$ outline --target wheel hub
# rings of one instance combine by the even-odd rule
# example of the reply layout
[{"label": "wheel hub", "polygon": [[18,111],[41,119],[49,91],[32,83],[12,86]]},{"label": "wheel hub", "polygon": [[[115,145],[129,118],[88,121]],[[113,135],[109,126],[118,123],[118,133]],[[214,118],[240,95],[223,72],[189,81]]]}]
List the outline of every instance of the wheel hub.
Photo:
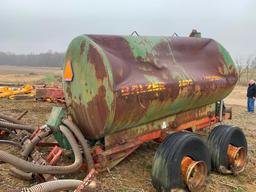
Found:
[{"label": "wheel hub", "polygon": [[246,163],[247,153],[245,148],[243,147],[237,147],[230,144],[229,144],[227,152],[227,154],[231,169],[232,169],[233,173],[237,174],[243,171]]},{"label": "wheel hub", "polygon": [[207,175],[207,166],[205,162],[203,161],[195,161],[191,158],[187,156],[185,156],[182,161],[181,164],[182,175],[184,180],[190,191],[198,191],[202,190],[205,186],[205,182]]}]

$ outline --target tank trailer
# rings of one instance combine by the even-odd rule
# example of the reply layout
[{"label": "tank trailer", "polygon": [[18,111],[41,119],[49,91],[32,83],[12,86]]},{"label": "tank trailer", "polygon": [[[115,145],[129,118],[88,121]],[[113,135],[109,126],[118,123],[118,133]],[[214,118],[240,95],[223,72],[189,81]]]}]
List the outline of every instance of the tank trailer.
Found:
[{"label": "tank trailer", "polygon": [[[81,35],[72,40],[66,52],[63,78],[66,109],[54,107],[47,124],[35,130],[29,126],[22,125],[19,121],[1,116],[0,127],[15,129],[22,129],[32,133],[22,140],[21,159],[4,151],[0,151],[0,160],[14,166],[12,172],[21,177],[31,179],[41,176],[46,183],[41,183],[33,187],[21,189],[21,191],[55,191],[66,190],[85,191],[90,188],[89,184],[93,177],[103,171],[111,169],[123,160],[144,143],[151,141],[159,143],[152,165],[152,184],[156,191],[163,192],[168,192],[174,189],[185,189],[193,192],[202,190],[205,186],[206,177],[212,170],[224,174],[238,174],[244,170],[247,158],[247,143],[243,131],[237,126],[226,125],[222,122],[232,118],[232,110],[224,105],[223,99],[233,90],[238,78],[234,62],[226,49],[219,43],[212,39],[194,37],[140,36],[87,35]],[[57,176],[76,172],[83,169],[89,173],[83,181],[68,179],[56,180]],[[71,150],[74,161],[72,165],[56,165],[58,159],[64,149]],[[45,159],[37,149],[43,145],[52,146],[52,151]],[[53,134],[56,142],[51,145],[41,141]],[[201,131],[208,134],[201,138]]]}]

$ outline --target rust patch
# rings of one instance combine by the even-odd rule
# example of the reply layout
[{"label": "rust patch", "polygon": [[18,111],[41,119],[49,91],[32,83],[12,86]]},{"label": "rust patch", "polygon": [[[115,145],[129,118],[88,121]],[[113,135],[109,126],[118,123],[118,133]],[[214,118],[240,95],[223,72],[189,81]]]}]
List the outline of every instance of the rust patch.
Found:
[{"label": "rust patch", "polygon": [[88,104],[86,108],[82,106],[84,105],[82,104],[78,104],[74,102],[72,104],[72,111],[74,111],[76,123],[78,124],[85,137],[88,138],[93,139],[102,137],[104,132],[105,124],[109,113],[108,108],[106,101],[101,98],[105,98],[106,90],[104,86],[101,86],[98,91],[98,95],[93,98]]},{"label": "rust patch", "polygon": [[93,64],[95,68],[96,74],[97,79],[101,79],[101,80],[105,77],[107,76],[103,61],[102,57],[99,53],[98,51],[94,46],[90,45],[89,47],[88,54],[88,64]]},{"label": "rust patch", "polygon": [[83,40],[80,45],[80,56],[83,54],[85,46],[85,42]]}]

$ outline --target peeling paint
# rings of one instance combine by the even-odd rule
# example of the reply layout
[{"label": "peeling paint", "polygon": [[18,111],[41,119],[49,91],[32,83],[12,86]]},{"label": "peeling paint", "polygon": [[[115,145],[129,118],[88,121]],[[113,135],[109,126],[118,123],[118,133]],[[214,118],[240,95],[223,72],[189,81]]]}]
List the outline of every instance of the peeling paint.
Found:
[{"label": "peeling paint", "polygon": [[72,41],[66,53],[66,62],[71,60],[74,73],[74,77],[72,81],[68,82],[64,81],[65,95],[69,111],[84,134],[88,138],[97,139],[116,132],[140,126],[156,120],[211,104],[226,97],[232,90],[236,83],[237,79],[237,75],[234,63],[228,53],[220,44],[213,40],[201,38],[138,36],[140,37],[128,36],[94,35],[81,35]]}]

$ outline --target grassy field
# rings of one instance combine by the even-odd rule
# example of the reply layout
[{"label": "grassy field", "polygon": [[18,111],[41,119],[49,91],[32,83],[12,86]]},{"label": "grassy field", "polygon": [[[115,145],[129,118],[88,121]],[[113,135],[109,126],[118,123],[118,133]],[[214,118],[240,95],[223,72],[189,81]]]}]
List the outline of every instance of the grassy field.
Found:
[{"label": "grassy field", "polygon": [[34,84],[39,83],[53,84],[60,83],[62,80],[62,72],[61,68],[55,68],[35,67],[24,67],[8,66],[0,65],[0,82],[23,83],[30,83]]}]

